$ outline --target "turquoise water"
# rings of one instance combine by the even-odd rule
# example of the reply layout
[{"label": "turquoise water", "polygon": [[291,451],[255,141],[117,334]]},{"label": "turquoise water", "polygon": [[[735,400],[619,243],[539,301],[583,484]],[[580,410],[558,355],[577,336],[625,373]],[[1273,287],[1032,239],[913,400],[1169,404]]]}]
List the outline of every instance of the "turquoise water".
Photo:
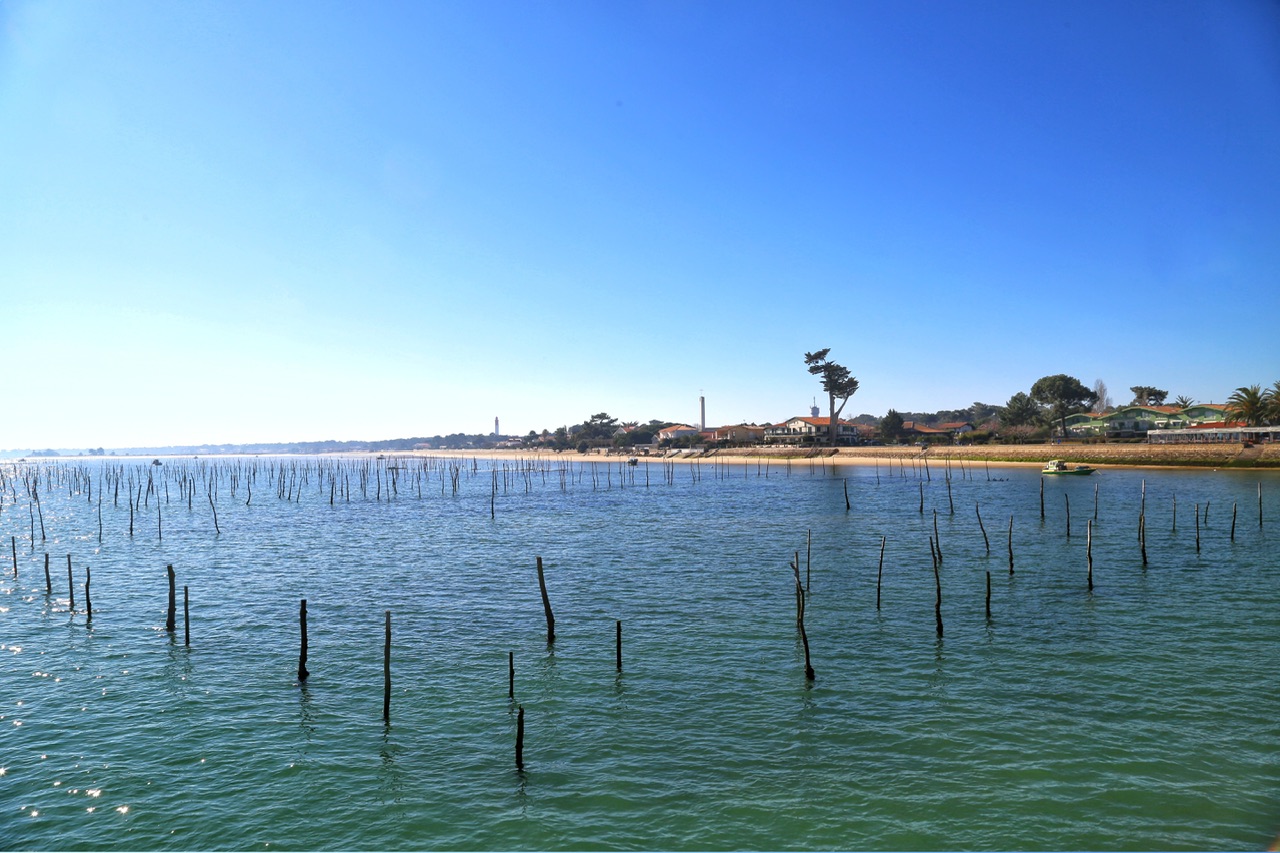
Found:
[{"label": "turquoise water", "polygon": [[[1280,718],[1275,699],[1280,660],[1280,477],[1268,472],[1106,470],[1090,478],[1045,478],[1042,522],[1039,472],[953,465],[950,471],[905,466],[584,464],[425,460],[221,459],[5,466],[0,593],[0,847],[7,849],[1263,849],[1280,830]],[[790,563],[796,553],[810,584],[805,621],[816,679],[806,683]],[[382,723],[384,611],[393,621],[391,723]],[[548,648],[534,557],[543,557],[558,639]],[[937,511],[944,637],[937,637],[930,544]],[[308,599],[310,679],[298,685],[299,599]],[[1098,486],[1093,591],[1087,589],[1086,529]],[[177,631],[164,631],[169,562],[177,575]],[[514,766],[517,705],[525,708],[524,772]],[[1145,480],[1148,566],[1136,534]],[[190,647],[183,644],[182,586],[190,587]],[[615,670],[615,620],[623,621],[624,671]],[[72,554],[76,611],[69,610],[66,555]],[[91,569],[92,620],[84,611],[85,566]],[[515,701],[508,700],[508,652],[515,653]],[[1012,515],[1015,574],[1009,575],[1007,540]],[[53,594],[45,593],[44,554],[49,552]],[[879,610],[876,567],[886,537]],[[128,493],[138,499],[131,537]],[[38,513],[27,486],[38,475]],[[984,613],[989,571],[992,617]]]}]

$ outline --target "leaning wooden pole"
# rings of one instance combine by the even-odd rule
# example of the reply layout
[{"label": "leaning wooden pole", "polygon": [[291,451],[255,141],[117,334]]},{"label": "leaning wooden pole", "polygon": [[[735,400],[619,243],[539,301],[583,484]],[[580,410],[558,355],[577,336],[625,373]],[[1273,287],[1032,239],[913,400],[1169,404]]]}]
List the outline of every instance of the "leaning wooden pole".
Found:
[{"label": "leaning wooden pole", "polygon": [[942,598],[939,567],[940,560],[935,560],[933,567],[935,579],[935,610],[936,632],[939,639],[943,638],[944,634],[944,629],[941,608]]},{"label": "leaning wooden pole", "polygon": [[975,500],[975,511],[982,535],[984,540],[984,544],[987,554],[990,555],[990,546],[989,541],[980,513],[980,508],[978,502]]},{"label": "leaning wooden pole", "polygon": [[555,637],[555,621],[552,609],[549,600],[545,580],[542,558],[539,555],[536,559],[536,566],[539,585],[547,626],[547,643],[550,644],[554,643]]},{"label": "leaning wooden pole", "polygon": [[389,725],[390,719],[391,687],[391,611],[386,609],[385,614],[384,647],[384,686],[383,719],[384,723]]},{"label": "leaning wooden pole", "polygon": [[883,562],[887,537],[882,536],[877,577],[876,600],[876,607],[879,611],[881,607],[881,591],[883,571]]}]

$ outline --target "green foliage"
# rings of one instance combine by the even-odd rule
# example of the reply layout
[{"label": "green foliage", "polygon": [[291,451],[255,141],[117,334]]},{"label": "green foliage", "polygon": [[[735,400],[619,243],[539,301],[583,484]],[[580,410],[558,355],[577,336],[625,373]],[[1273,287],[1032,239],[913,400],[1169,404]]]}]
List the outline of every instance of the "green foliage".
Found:
[{"label": "green foliage", "polygon": [[1249,426],[1256,426],[1264,424],[1268,418],[1272,403],[1272,388],[1264,392],[1259,384],[1244,386],[1237,388],[1227,401],[1227,412],[1230,417]]},{"label": "green foliage", "polygon": [[[805,354],[804,358],[810,374],[821,377],[823,390],[827,392],[829,397],[828,413],[830,418],[828,427],[831,446],[836,446],[838,439],[838,428],[839,416],[848,400],[859,388],[859,381],[851,375],[849,368],[831,361],[827,357],[831,348],[825,348],[814,352]],[[840,407],[836,407],[836,398],[840,398]]]},{"label": "green foliage", "polygon": [[1153,406],[1162,405],[1169,392],[1152,386],[1133,386],[1129,389],[1134,393],[1134,399],[1130,405],[1147,406]]},{"label": "green foliage", "polygon": [[890,409],[886,415],[881,421],[879,427],[879,433],[882,439],[889,443],[897,440],[902,436],[904,421],[903,416],[895,410]]},{"label": "green foliage", "polygon": [[1185,409],[1195,405],[1195,401],[1191,398],[1184,395],[1180,395],[1173,400],[1172,404],[1182,409]]},{"label": "green foliage", "polygon": [[1065,374],[1058,374],[1040,378],[1032,387],[1030,395],[1032,400],[1048,408],[1050,418],[1060,424],[1062,436],[1066,436],[1065,420],[1068,415],[1088,410],[1097,399],[1095,392],[1085,386],[1077,379]]},{"label": "green foliage", "polygon": [[1016,392],[999,412],[1000,424],[1005,428],[1027,426],[1034,426],[1040,424],[1043,418],[1043,410],[1024,392]]}]

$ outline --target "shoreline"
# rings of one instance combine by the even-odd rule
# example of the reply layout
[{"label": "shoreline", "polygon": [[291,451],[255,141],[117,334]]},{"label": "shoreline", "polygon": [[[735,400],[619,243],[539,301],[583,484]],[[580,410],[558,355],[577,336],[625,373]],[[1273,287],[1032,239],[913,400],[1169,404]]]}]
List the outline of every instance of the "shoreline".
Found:
[{"label": "shoreline", "polygon": [[409,456],[441,456],[515,460],[519,459],[612,462],[623,462],[632,456],[644,462],[751,464],[773,462],[821,461],[836,465],[872,466],[881,463],[919,464],[926,460],[934,465],[945,465],[949,462],[979,463],[1003,467],[1040,467],[1052,459],[1102,468],[1175,468],[1259,470],[1280,470],[1280,445],[1263,445],[1247,450],[1238,444],[1175,445],[1171,444],[1080,444],[1038,445],[983,445],[921,448],[913,446],[874,446],[806,449],[798,448],[726,448],[701,451],[655,453],[650,455],[599,448],[583,455],[572,449],[559,452],[542,449],[419,450]]}]

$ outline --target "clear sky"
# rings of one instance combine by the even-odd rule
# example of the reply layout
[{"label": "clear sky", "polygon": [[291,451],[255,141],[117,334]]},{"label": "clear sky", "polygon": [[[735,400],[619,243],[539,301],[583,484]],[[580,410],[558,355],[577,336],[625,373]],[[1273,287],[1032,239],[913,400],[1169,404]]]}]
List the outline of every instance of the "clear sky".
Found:
[{"label": "clear sky", "polygon": [[624,420],[695,420],[704,393],[709,426],[803,415],[820,384],[805,371],[803,352],[826,347],[862,381],[845,414],[933,410],[1004,401],[1048,373],[1105,381],[1119,404],[1137,383],[1220,403],[1238,386],[1280,380],[1280,11],[1271,0],[1196,2],[691,2],[108,2],[0,0],[0,449],[405,437],[493,430],[516,434],[580,422],[601,410]]}]

